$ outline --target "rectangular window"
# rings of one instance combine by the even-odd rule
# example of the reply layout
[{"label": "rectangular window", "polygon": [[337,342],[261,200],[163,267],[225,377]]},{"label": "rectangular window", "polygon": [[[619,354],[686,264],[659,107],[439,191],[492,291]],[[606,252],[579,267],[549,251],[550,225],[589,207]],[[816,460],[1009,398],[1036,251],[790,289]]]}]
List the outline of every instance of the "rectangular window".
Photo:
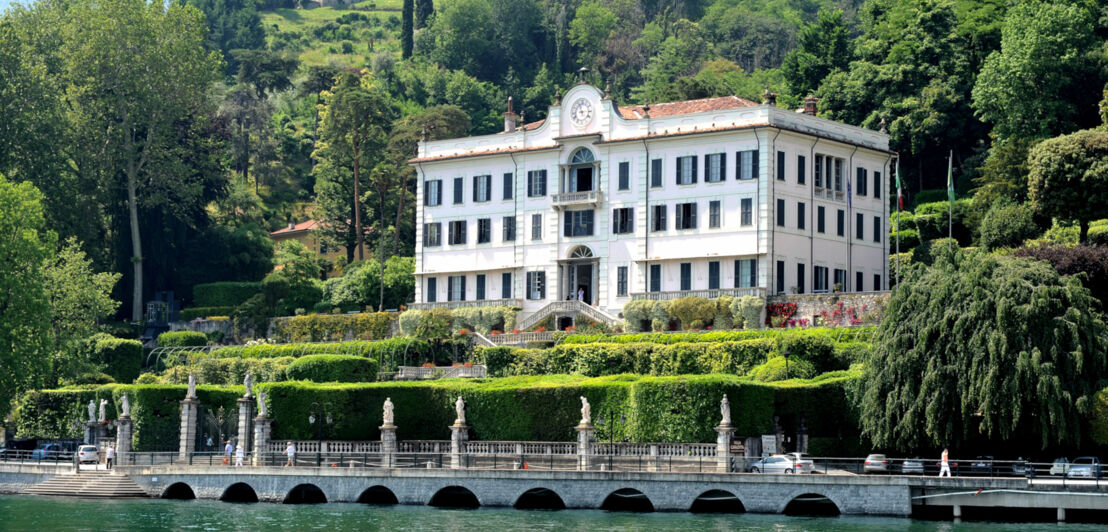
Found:
[{"label": "rectangular window", "polygon": [[589,236],[593,236],[594,216],[594,211],[590,210],[585,210],[581,211],[566,211],[564,214],[564,236],[568,237]]},{"label": "rectangular window", "polygon": [[617,296],[628,296],[628,266],[619,266],[617,269]]},{"label": "rectangular window", "polygon": [[786,155],[784,151],[777,151],[777,179],[780,181],[786,181]]},{"label": "rectangular window", "polygon": [[868,178],[868,171],[864,168],[857,168],[857,184],[854,192],[859,196],[867,196]]},{"label": "rectangular window", "polygon": [[798,202],[797,207],[797,228],[803,231],[806,227],[806,204],[803,202]]},{"label": "rectangular window", "polygon": [[503,199],[508,200],[513,199],[514,195],[514,177],[513,173],[509,172],[503,174]]},{"label": "rectangular window", "polygon": [[743,198],[745,199],[741,199],[741,226],[748,226],[752,225],[752,199],[748,198]]},{"label": "rectangular window", "polygon": [[677,157],[676,162],[676,184],[681,185],[695,184],[697,181],[697,156],[689,156]]},{"label": "rectangular window", "polygon": [[736,178],[740,180],[754,179],[758,177],[758,150],[749,150],[736,153]]},{"label": "rectangular window", "polygon": [[464,177],[458,177],[454,178],[453,189],[453,204],[460,204],[464,202]]},{"label": "rectangular window", "polygon": [[476,277],[475,296],[475,300],[484,300],[486,297],[486,274],[477,274]]},{"label": "rectangular window", "polygon": [[484,175],[480,176],[474,176],[473,202],[487,202],[491,200],[491,188],[492,184],[491,179],[491,175]]},{"label": "rectangular window", "polygon": [[618,190],[629,190],[630,186],[629,185],[629,162],[620,162],[618,168]]},{"label": "rectangular window", "polygon": [[876,200],[881,197],[882,184],[881,180],[882,176],[880,172],[875,171],[873,178],[873,196]]},{"label": "rectangular window", "polygon": [[864,240],[864,215],[861,213],[856,213],[856,240]]},{"label": "rectangular window", "polygon": [[508,242],[516,240],[516,218],[513,216],[507,216],[502,218],[503,226],[503,241]]},{"label": "rectangular window", "polygon": [[685,229],[697,229],[697,203],[682,203],[675,206],[676,229],[680,230]]},{"label": "rectangular window", "polygon": [[478,244],[491,242],[491,219],[487,218],[478,219],[478,229],[477,242]]},{"label": "rectangular window", "polygon": [[528,172],[527,189],[527,193],[528,197],[541,197],[546,195],[547,175],[547,171],[545,170],[533,170]]},{"label": "rectangular window", "polygon": [[710,213],[709,228],[717,228],[721,227],[721,202],[718,200],[709,201]]},{"label": "rectangular window", "polygon": [[661,265],[657,264],[650,265],[650,292],[660,292],[662,285],[662,278]]},{"label": "rectangular window", "polygon": [[741,259],[734,261],[734,284],[735,288],[740,288],[755,287],[757,284],[757,259]]},{"label": "rectangular window", "polygon": [[859,271],[856,274],[856,278],[855,282],[854,291],[859,292],[863,290],[864,280],[864,276],[863,272]]},{"label": "rectangular window", "polygon": [[806,157],[802,155],[798,155],[797,160],[797,183],[803,185],[806,181]]},{"label": "rectangular window", "polygon": [[814,292],[824,292],[828,291],[827,282],[827,268],[822,266],[814,266]]},{"label": "rectangular window", "polygon": [[531,236],[532,240],[542,240],[542,214],[533,214],[531,220]]},{"label": "rectangular window", "polygon": [[821,233],[825,233],[825,206],[817,206],[817,232]]},{"label": "rectangular window", "polygon": [[656,205],[651,208],[653,209],[652,216],[652,231],[657,232],[667,230],[666,212],[667,210],[666,205]]},{"label": "rectangular window", "polygon": [[634,232],[633,213],[633,208],[617,208],[613,210],[613,234],[626,234]]},{"label": "rectangular window", "polygon": [[720,265],[719,261],[710,261],[708,264],[708,288],[714,290],[720,288]]},{"label": "rectangular window", "polygon": [[847,271],[842,269],[834,269],[834,277],[835,283],[841,291],[846,291]]},{"label": "rectangular window", "polygon": [[650,187],[663,187],[663,160],[659,158],[651,160],[651,168]]},{"label": "rectangular window", "polygon": [[437,302],[437,278],[431,277],[426,278],[426,285],[425,302]]},{"label": "rectangular window", "polygon": [[511,272],[506,272],[501,275],[502,279],[501,296],[502,299],[508,299],[512,298],[513,287],[512,274]]},{"label": "rectangular window", "polygon": [[720,182],[724,181],[726,173],[726,154],[722,153],[705,155],[705,182]]},{"label": "rectangular window", "polygon": [[879,291],[882,289],[881,282],[881,274],[873,274],[873,291]]},{"label": "rectangular window", "polygon": [[877,243],[881,243],[882,223],[881,217],[875,216],[873,218],[873,242]]},{"label": "rectangular window", "polygon": [[785,293],[785,262],[780,260],[776,262],[777,277],[776,275],[776,293]]},{"label": "rectangular window", "polygon": [[461,220],[459,221],[453,221],[449,223],[449,238],[448,243],[451,245],[462,245],[466,244],[466,221]]},{"label": "rectangular window", "polygon": [[833,167],[834,171],[833,175],[834,179],[834,191],[843,192],[843,159],[835,158]]},{"label": "rectangular window", "polygon": [[837,236],[845,236],[845,212],[841,209],[837,209]]},{"label": "rectangular window", "polygon": [[426,247],[437,246],[441,246],[441,223],[436,222],[434,223],[428,223],[424,224],[423,237],[423,245]]},{"label": "rectangular window", "polygon": [[814,186],[817,188],[823,188],[824,186],[823,182],[824,168],[824,156],[819,154],[815,155],[814,174]]},{"label": "rectangular window", "polygon": [[776,206],[777,204],[776,222],[777,226],[784,227],[786,218],[785,205],[785,199],[777,199]]},{"label": "rectangular window", "polygon": [[457,276],[448,276],[448,301],[465,301],[466,279],[464,275]]},{"label": "rectangular window", "polygon": [[692,289],[692,263],[680,263],[680,290],[687,291]]},{"label": "rectangular window", "polygon": [[441,204],[442,180],[425,181],[425,191],[424,204],[426,206],[437,206]]},{"label": "rectangular window", "polygon": [[806,268],[804,264],[798,262],[797,269],[797,279],[796,290],[797,294],[801,294],[805,293],[805,280]]},{"label": "rectangular window", "polygon": [[545,271],[533,271],[526,274],[527,288],[527,299],[532,300],[541,300],[545,299]]}]

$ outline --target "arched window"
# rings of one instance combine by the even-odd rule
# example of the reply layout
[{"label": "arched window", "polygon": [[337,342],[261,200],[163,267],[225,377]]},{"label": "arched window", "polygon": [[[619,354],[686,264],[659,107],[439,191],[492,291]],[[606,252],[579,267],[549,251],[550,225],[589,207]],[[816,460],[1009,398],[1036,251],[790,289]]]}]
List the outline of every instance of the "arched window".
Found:
[{"label": "arched window", "polygon": [[575,259],[592,258],[593,254],[590,248],[586,246],[578,246],[571,251],[570,258]]},{"label": "arched window", "polygon": [[570,164],[576,164],[591,163],[595,161],[593,153],[588,148],[580,148],[575,151],[571,157]]}]

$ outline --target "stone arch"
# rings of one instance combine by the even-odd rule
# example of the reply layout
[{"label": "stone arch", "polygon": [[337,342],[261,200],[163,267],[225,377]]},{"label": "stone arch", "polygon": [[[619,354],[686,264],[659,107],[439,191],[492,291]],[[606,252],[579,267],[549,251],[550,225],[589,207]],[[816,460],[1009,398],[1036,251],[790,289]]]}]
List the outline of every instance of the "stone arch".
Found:
[{"label": "stone arch", "polygon": [[689,511],[695,513],[746,513],[745,507],[741,501],[736,495],[729,491],[717,489],[712,489],[700,494],[691,504]]},{"label": "stone arch", "polygon": [[566,509],[566,505],[561,497],[551,489],[543,487],[537,487],[528,490],[518,496],[513,506],[517,509],[526,510],[561,510]]},{"label": "stone arch", "polygon": [[324,492],[318,486],[308,483],[295,485],[287,494],[282,502],[285,504],[319,504],[327,502],[327,498]]},{"label": "stone arch", "polygon": [[259,500],[255,490],[249,485],[243,482],[239,482],[231,485],[225,489],[219,500],[226,502],[249,503],[255,503]]},{"label": "stone arch", "polygon": [[440,488],[432,497],[428,503],[429,506],[452,508],[477,508],[481,506],[480,502],[474,493],[467,488],[455,485]]},{"label": "stone arch", "polygon": [[654,512],[654,505],[644,493],[636,489],[630,488],[622,488],[611,493],[605,498],[600,508],[603,510],[614,511],[637,512]]},{"label": "stone arch", "polygon": [[385,505],[394,505],[399,503],[397,496],[388,488],[381,485],[377,485],[366,489],[362,492],[357,500],[358,503],[366,504]]},{"label": "stone arch", "polygon": [[841,514],[840,505],[828,496],[818,493],[809,492],[796,495],[787,502],[781,512],[787,515],[814,516],[837,516]]},{"label": "stone arch", "polygon": [[162,493],[161,498],[165,499],[188,500],[196,499],[194,491],[188,484],[181,482],[177,482],[168,486]]}]

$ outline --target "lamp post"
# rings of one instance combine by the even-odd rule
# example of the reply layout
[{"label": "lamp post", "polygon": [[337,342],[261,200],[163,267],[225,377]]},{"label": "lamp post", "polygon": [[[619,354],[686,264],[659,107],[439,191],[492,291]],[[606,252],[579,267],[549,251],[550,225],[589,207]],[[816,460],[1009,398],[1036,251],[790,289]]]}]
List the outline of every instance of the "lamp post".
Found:
[{"label": "lamp post", "polygon": [[[333,419],[330,410],[333,405],[329,402],[320,403],[312,401],[309,412],[309,424],[315,426],[317,430],[317,440],[318,444],[317,453],[317,467],[321,465],[322,439],[323,425],[332,425]],[[319,423],[316,422],[318,418]]]},{"label": "lamp post", "polygon": [[621,413],[617,419],[614,408],[607,411],[608,416],[607,419],[602,414],[597,417],[597,422],[598,426],[603,426],[607,424],[609,435],[609,462],[608,469],[612,471],[613,465],[613,457],[618,454],[614,446],[614,441],[615,429],[617,420],[621,427],[626,425],[626,417]]}]

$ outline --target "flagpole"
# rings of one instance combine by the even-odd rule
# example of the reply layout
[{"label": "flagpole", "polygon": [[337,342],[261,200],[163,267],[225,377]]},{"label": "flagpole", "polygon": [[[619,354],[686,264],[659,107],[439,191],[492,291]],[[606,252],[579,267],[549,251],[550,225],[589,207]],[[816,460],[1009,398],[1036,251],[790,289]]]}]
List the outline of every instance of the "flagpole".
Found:
[{"label": "flagpole", "polygon": [[[952,214],[954,199],[954,191],[952,177],[952,151],[951,149],[948,158],[948,197],[949,201],[948,212],[948,238],[952,239]],[[950,245],[954,245],[952,241]]]},{"label": "flagpole", "polygon": [[896,164],[897,200],[896,228],[897,226],[896,239],[896,285],[899,286],[900,272],[900,236],[901,228],[899,225],[901,210],[900,206],[901,202],[901,195],[899,169],[899,156],[898,154]]}]

